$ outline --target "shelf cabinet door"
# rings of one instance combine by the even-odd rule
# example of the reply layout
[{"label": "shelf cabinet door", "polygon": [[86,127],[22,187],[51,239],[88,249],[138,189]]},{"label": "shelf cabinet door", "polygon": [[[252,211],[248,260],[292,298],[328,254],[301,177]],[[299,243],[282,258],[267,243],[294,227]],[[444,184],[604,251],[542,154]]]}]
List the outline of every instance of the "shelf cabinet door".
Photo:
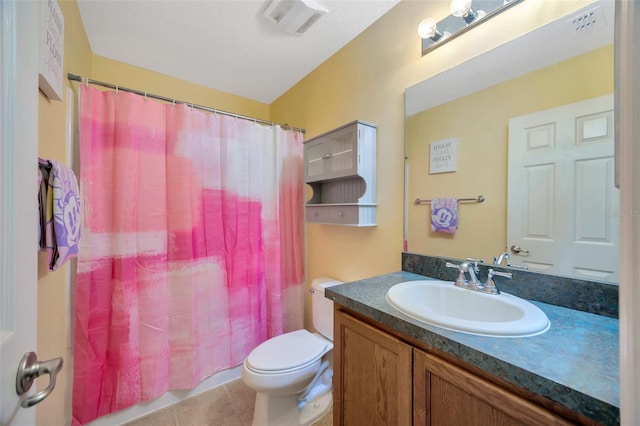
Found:
[{"label": "shelf cabinet door", "polygon": [[305,170],[305,182],[312,182],[326,179],[329,173],[329,164],[326,160],[330,159],[329,147],[322,138],[317,140],[308,142],[304,146]]},{"label": "shelf cabinet door", "polygon": [[341,129],[327,136],[327,140],[324,142],[328,144],[329,157],[329,178],[334,179],[356,175],[358,174],[358,125],[357,124]]},{"label": "shelf cabinet door", "polygon": [[358,122],[354,124],[344,127],[305,143],[304,149],[305,163],[305,182],[311,182],[343,178],[358,175]]},{"label": "shelf cabinet door", "polygon": [[366,425],[377,425],[402,426],[411,425],[412,365],[412,350],[410,346],[396,338],[336,309],[334,320],[334,388],[334,425],[341,426]]},{"label": "shelf cabinet door", "polygon": [[459,425],[490,426],[531,425],[571,425],[566,420],[492,383],[439,358],[418,349],[414,349],[414,421],[413,426],[430,425],[436,426]]}]

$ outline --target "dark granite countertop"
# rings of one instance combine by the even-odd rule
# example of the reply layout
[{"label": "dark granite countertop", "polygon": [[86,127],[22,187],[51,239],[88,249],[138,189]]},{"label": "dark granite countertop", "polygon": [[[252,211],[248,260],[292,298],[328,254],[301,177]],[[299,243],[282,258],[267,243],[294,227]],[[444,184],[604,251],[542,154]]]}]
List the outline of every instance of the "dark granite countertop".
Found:
[{"label": "dark granite countertop", "polygon": [[617,319],[534,301],[530,301],[544,311],[551,322],[551,328],[542,335],[523,338],[486,337],[451,331],[428,324],[405,315],[391,306],[386,300],[386,292],[392,285],[405,281],[420,280],[428,277],[408,272],[397,272],[327,288],[324,295],[337,303],[441,351],[449,354],[486,372],[554,401],[576,412],[607,425],[620,424],[619,377],[619,331]]}]

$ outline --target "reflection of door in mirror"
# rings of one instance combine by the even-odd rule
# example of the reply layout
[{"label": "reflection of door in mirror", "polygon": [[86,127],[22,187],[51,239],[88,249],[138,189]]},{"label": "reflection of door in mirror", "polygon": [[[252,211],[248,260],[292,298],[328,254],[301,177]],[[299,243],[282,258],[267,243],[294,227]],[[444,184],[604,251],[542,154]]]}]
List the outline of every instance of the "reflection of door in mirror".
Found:
[{"label": "reflection of door in mirror", "polygon": [[507,245],[521,247],[511,252],[512,263],[526,265],[532,270],[589,279],[617,281],[617,265],[619,241],[619,217],[614,207],[619,205],[619,191],[615,188],[613,176],[614,144],[613,95],[608,95],[509,119],[508,180],[508,210]]}]

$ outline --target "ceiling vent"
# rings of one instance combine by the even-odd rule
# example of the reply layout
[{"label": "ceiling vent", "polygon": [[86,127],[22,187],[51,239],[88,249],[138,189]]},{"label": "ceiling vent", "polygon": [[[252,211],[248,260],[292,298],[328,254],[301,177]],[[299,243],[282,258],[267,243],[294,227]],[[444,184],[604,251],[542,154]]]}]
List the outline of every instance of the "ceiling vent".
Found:
[{"label": "ceiling vent", "polygon": [[302,35],[321,17],[329,11],[314,0],[271,0],[264,13],[265,17],[290,34]]},{"label": "ceiling vent", "polygon": [[576,34],[583,34],[595,29],[605,27],[606,25],[600,4],[599,4],[597,7],[586,12],[582,12],[568,20],[569,23]]}]

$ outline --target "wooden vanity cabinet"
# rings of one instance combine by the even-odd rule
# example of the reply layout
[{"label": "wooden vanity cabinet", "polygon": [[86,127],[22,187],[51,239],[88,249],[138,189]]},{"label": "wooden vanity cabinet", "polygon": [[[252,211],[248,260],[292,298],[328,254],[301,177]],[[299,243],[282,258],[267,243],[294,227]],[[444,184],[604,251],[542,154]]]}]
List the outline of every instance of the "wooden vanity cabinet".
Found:
[{"label": "wooden vanity cabinet", "polygon": [[535,404],[438,357],[414,347],[413,356],[414,382],[413,391],[413,425],[498,425],[502,426],[521,425],[569,425],[573,424]]},{"label": "wooden vanity cabinet", "polygon": [[377,329],[337,310],[334,317],[334,396],[333,425],[354,426],[396,425],[401,426],[412,425],[412,347],[393,336]]},{"label": "wooden vanity cabinet", "polygon": [[399,337],[379,329],[337,308],[334,317],[334,397],[333,426],[371,426],[375,425],[404,426],[414,425],[453,426],[565,425],[575,424],[536,404],[462,368],[426,351],[408,344]]}]

